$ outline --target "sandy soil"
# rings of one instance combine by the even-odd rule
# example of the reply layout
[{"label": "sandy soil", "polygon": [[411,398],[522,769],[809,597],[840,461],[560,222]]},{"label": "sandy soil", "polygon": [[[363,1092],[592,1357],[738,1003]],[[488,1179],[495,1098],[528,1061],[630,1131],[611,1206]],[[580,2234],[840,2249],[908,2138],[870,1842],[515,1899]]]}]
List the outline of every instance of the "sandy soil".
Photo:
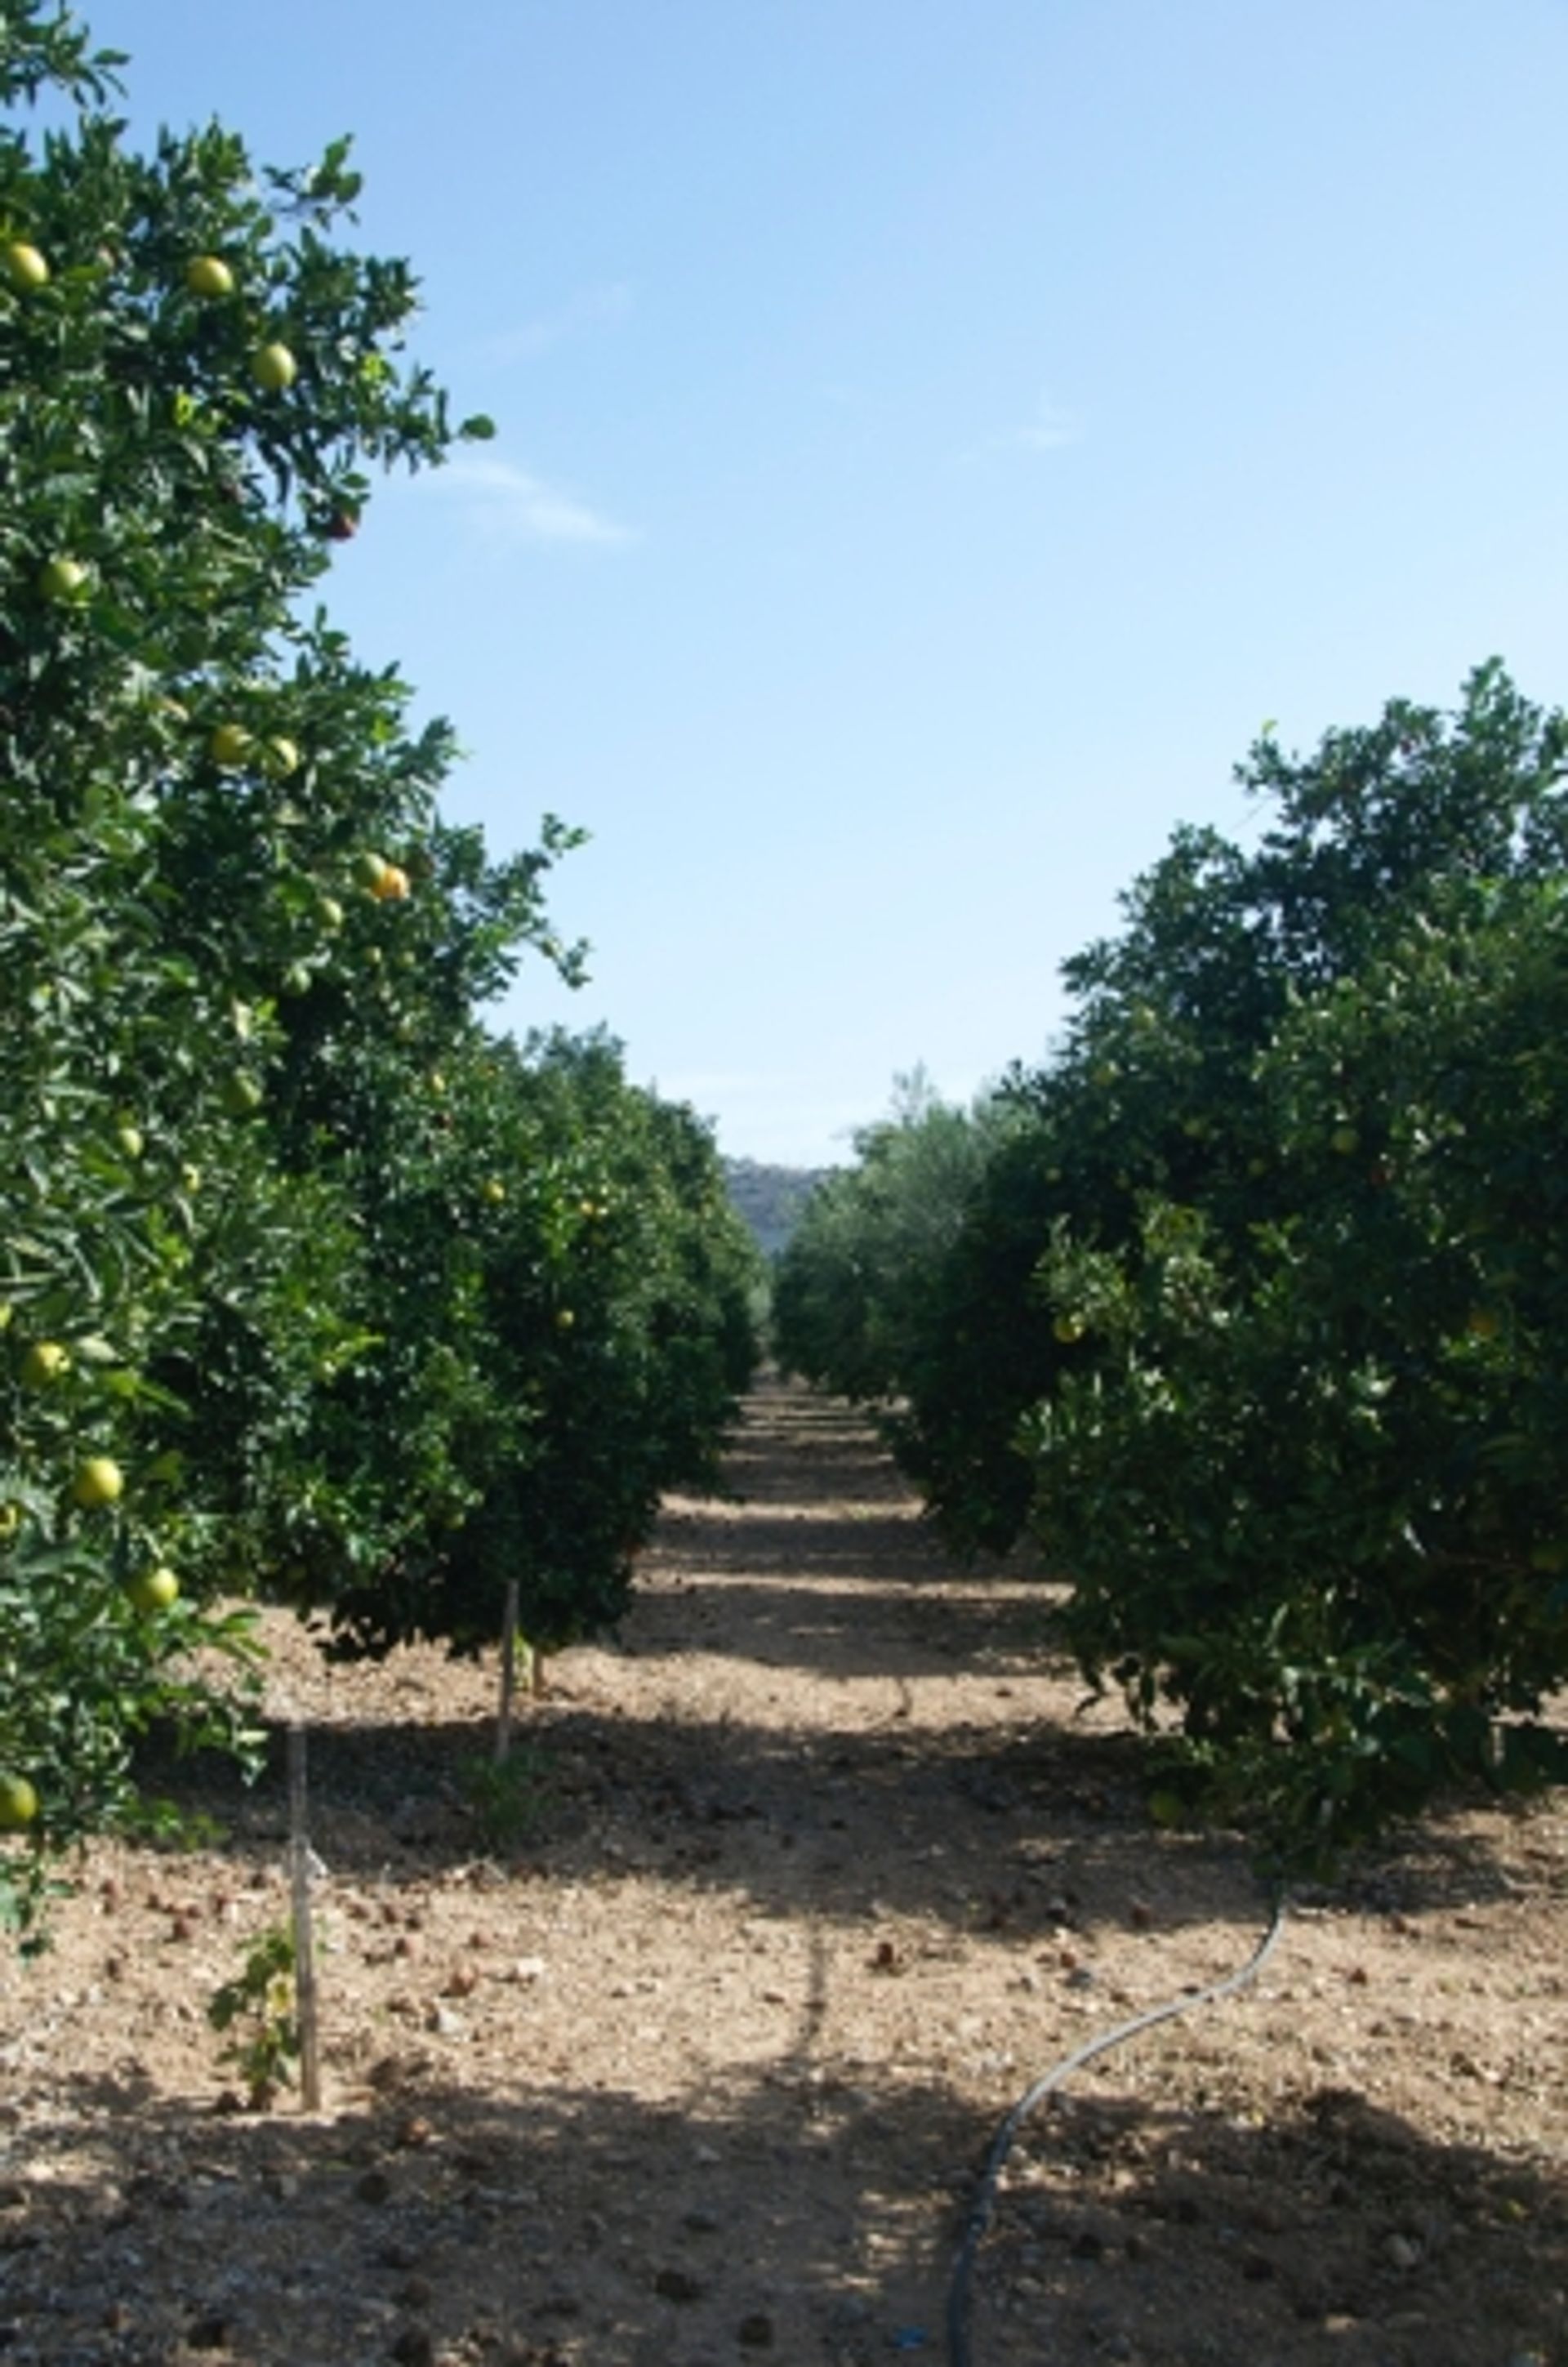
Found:
[{"label": "sandy soil", "polygon": [[[841,1410],[773,1386],[756,1397],[729,1467],[735,1501],[672,1503],[619,1643],[563,1655],[522,1727],[508,1840],[479,1814],[495,1670],[409,1651],[375,1669],[331,1670],[297,1628],[277,1622],[272,1710],[308,1719],[322,1976],[323,2109],[242,2110],[205,2007],[287,1907],[283,1754],[254,1793],[210,1768],[185,1784],[225,1832],[192,1854],[95,1849],[42,1961],[0,1965],[0,2357],[19,2362],[421,2362],[683,2367],[944,2359],[951,2271],[981,2163],[1003,2114],[1037,2074],[1099,2031],[1240,1965],[1259,1939],[1265,1907],[1238,1847],[1153,1830],[1143,1810],[1135,1744],[1050,1654],[1048,1599],[1037,1585],[945,1566],[867,1433]],[[1568,1817],[1562,1805],[1459,1811],[1300,1904],[1257,1984],[1106,2056],[1025,2123],[975,2265],[971,2367],[1084,2361],[1528,2367],[1568,2361]]]}]

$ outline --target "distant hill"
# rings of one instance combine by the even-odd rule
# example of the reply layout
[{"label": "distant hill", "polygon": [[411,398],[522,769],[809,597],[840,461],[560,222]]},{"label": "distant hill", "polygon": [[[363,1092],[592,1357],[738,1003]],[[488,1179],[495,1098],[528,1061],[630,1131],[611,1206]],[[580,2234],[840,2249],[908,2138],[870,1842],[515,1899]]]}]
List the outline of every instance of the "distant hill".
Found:
[{"label": "distant hill", "polygon": [[819,1183],[834,1171],[830,1169],[804,1169],[765,1164],[747,1159],[731,1159],[725,1161],[728,1190],[732,1203],[768,1257],[775,1256],[786,1244],[806,1203]]}]

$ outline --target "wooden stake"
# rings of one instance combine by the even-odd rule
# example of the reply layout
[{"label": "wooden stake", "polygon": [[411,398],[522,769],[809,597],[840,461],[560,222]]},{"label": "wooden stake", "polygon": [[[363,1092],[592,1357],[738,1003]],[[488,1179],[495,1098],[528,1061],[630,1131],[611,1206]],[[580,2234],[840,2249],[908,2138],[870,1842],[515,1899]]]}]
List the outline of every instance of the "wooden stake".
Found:
[{"label": "wooden stake", "polygon": [[290,1834],[290,1880],[293,1928],[295,1988],[299,2040],[301,2099],[306,2111],[320,2111],[321,2101],[319,2030],[319,2005],[314,1951],[311,1889],[311,1855],[308,1833],[306,1756],[306,1727],[297,1720],[289,1727],[288,1754]]},{"label": "wooden stake", "polygon": [[508,1582],[505,1594],[502,1642],[500,1698],[494,1750],[496,1765],[505,1764],[510,1755],[515,1692],[518,1642],[519,1583],[514,1580]]}]

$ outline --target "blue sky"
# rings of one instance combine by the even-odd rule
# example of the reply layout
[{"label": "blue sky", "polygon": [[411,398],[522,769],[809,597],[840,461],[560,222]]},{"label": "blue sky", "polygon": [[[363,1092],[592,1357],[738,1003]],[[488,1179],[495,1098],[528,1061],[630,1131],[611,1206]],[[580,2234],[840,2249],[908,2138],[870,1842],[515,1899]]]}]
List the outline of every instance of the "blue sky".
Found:
[{"label": "blue sky", "polygon": [[413,261],[426,300],[416,351],[501,436],[440,477],[387,486],[332,578],[329,602],[367,661],[398,663],[471,752],[447,802],[502,849],[529,843],[546,809],[593,833],[555,876],[559,932],[592,941],[592,986],[570,996],[531,964],[500,1015],[510,1025],[609,1024],[640,1078],[714,1117],[727,1151],[807,1164],[848,1156],[847,1131],[886,1109],[895,1073],[923,1062],[951,1098],[1045,1050],[1062,1014],[1058,963],[1115,921],[1116,895],[1184,821],[1247,827],[1231,771],[1267,717],[1290,746],[1369,718],[1395,693],[1450,705],[1472,665],[1499,652],[1532,697],[1561,697],[1568,518],[1568,185],[1560,128],[1568,46],[1565,0],[278,0],[243,10],[197,0],[100,0],[86,12],[99,39],[127,50],[137,124],[223,118],[269,163],[302,163],[347,130],[367,179],[359,243]]}]

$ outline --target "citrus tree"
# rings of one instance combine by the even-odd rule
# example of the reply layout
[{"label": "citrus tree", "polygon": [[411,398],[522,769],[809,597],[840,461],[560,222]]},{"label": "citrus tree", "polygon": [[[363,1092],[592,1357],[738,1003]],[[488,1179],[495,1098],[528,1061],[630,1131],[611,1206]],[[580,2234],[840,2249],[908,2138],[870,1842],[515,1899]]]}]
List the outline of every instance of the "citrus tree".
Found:
[{"label": "citrus tree", "polygon": [[985,1095],[969,1110],[943,1103],[921,1069],[896,1080],[892,1111],[886,1118],[856,1133],[856,1164],[830,1172],[815,1189],[775,1267],[772,1326],[780,1363],[802,1376],[868,1405],[885,1405],[906,1391],[924,1355],[929,1328],[927,1296],[931,1277],[952,1248],[1011,1119],[1005,1103]]},{"label": "citrus tree", "polygon": [[923,1313],[878,1387],[903,1399],[896,1435],[955,1543],[1001,1546],[1028,1527],[1072,1589],[1067,1626],[1090,1677],[1117,1683],[1180,1764],[1160,1793],[1242,1815],[1287,1855],[1311,1855],[1422,1801],[1456,1775],[1514,1786],[1562,1773],[1565,1752],[1543,1706],[1568,1670],[1568,1547],[1562,1514],[1562,996],[1568,723],[1529,704],[1495,663],[1472,676],[1453,716],[1394,701],[1372,727],[1332,734],[1305,760],[1262,741],[1241,776],[1271,811],[1253,849],[1188,831],[1126,900],[1124,930],[1067,966],[1077,1004],[1058,1059],[1005,1089],[1017,1122],[988,1160],[954,1238],[897,1296]]},{"label": "citrus tree", "polygon": [[[412,732],[396,674],[363,669],[311,599],[338,543],[362,527],[377,467],[437,463],[457,433],[442,392],[401,352],[417,290],[407,266],[356,255],[334,242],[358,188],[344,143],[303,172],[262,171],[219,125],[133,153],[110,106],[121,63],[39,0],[0,0],[0,1093],[8,1116],[0,1203],[0,1821],[56,1845],[133,1807],[130,1749],[152,1719],[234,1737],[243,1716],[186,1675],[194,1644],[243,1649],[242,1623],[204,1604],[218,1586],[252,1575],[323,1420],[321,1391],[373,1342],[387,1281],[364,1204],[374,1129],[355,1095],[389,1107],[448,1045],[469,1042],[474,1009],[545,929],[540,880],[571,835],[549,821],[535,854],[491,866],[475,837],[441,829],[434,800],[452,750],[446,726]],[[38,1859],[6,1861],[23,1914],[37,1896]]]},{"label": "citrus tree", "polygon": [[[308,1570],[293,1565],[307,1599],[331,1614],[340,1648],[377,1650],[421,1636],[468,1651],[495,1641],[508,1582],[518,1584],[522,1630],[536,1649],[552,1649],[615,1621],[627,1605],[634,1554],[646,1542],[665,1489],[716,1484],[718,1450],[755,1362],[756,1251],[728,1203],[712,1135],[689,1112],[626,1082],[619,1048],[603,1035],[576,1039],[558,1033],[525,1047],[479,1042],[468,1059],[444,1072],[429,1115],[439,1153],[410,1213],[426,1281],[435,1273],[423,1248],[433,1235],[446,1239],[446,1315],[439,1328],[389,1310],[386,1350],[345,1374],[335,1394],[363,1439],[367,1466],[382,1458],[386,1424],[407,1420],[395,1400],[411,1392],[437,1410],[422,1440],[425,1454],[440,1439],[442,1488],[418,1526],[407,1523],[394,1551],[355,1556],[318,1526]],[[296,1554],[309,1510],[292,1516]]]}]

